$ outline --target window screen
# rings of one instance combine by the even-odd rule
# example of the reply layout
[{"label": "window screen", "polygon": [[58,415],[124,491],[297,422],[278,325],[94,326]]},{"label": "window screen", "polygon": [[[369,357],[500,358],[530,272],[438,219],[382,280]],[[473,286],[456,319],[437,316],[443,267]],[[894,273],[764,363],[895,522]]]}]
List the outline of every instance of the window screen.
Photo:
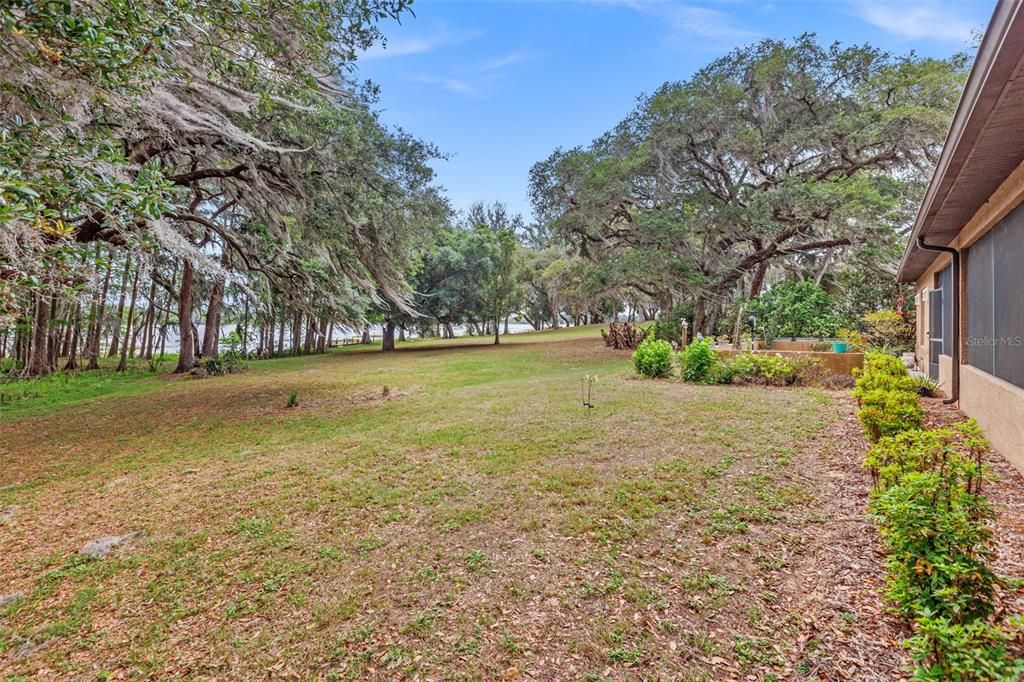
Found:
[{"label": "window screen", "polygon": [[1024,387],[1024,205],[1018,207],[967,251],[967,307],[968,337],[967,342],[968,364],[1020,387]]},{"label": "window screen", "polygon": [[941,330],[942,346],[941,355],[952,356],[953,323],[952,304],[953,293],[952,288],[952,267],[948,266],[938,274],[938,288],[942,290],[941,317]]}]

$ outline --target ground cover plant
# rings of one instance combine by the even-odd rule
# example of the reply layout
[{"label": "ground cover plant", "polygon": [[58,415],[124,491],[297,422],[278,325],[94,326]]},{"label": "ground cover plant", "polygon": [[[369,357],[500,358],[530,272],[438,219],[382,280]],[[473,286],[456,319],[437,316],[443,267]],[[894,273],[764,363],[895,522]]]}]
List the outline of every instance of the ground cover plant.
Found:
[{"label": "ground cover plant", "polygon": [[[56,394],[3,411],[0,442],[6,461],[0,475],[0,576],[0,672],[33,677],[243,677],[277,669],[301,677],[372,679],[435,677],[486,679],[529,674],[538,679],[629,678],[637,673],[704,680],[719,674],[781,676],[786,669],[847,666],[867,640],[856,633],[826,637],[816,649],[806,647],[808,634],[851,628],[828,608],[810,625],[803,617],[820,608],[804,585],[805,568],[835,559],[821,544],[832,495],[823,489],[822,456],[804,449],[828,424],[832,401],[818,390],[780,391],[632,380],[628,353],[604,348],[595,327],[514,336],[497,348],[486,339],[400,343],[398,353],[383,354],[347,349],[319,356],[251,362],[248,371],[207,380],[139,378],[133,388],[75,397],[73,421]],[[88,542],[130,536],[102,559],[78,555]],[[600,375],[590,413],[579,405],[580,376]],[[898,651],[874,664],[898,664]],[[636,424],[643,424],[643,447],[638,447]]]}]

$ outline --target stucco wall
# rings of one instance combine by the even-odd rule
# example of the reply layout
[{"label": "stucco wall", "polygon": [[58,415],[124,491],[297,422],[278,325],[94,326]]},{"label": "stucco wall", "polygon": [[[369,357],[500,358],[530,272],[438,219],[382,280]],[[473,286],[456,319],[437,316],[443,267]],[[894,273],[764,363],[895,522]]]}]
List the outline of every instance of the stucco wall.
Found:
[{"label": "stucco wall", "polygon": [[1024,471],[1024,390],[965,364],[961,369],[961,386],[960,407],[968,415],[976,419],[983,428],[992,446],[1019,470]]}]

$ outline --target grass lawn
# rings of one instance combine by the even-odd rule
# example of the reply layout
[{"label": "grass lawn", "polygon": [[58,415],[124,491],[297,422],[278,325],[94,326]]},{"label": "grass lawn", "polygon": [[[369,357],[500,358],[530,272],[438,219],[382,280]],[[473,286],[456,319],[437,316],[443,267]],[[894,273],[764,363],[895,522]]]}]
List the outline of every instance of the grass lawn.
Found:
[{"label": "grass lawn", "polygon": [[[464,679],[630,679],[813,676],[826,662],[805,619],[824,595],[810,593],[795,575],[849,561],[829,553],[819,538],[834,509],[831,490],[820,474],[821,439],[838,412],[836,399],[816,390],[696,386],[634,378],[627,354],[606,349],[593,327],[508,337],[500,348],[479,340],[410,342],[391,355],[346,347],[322,356],[254,362],[245,374],[199,380],[139,374],[121,379],[103,375],[43,383],[0,408],[0,595],[22,594],[0,609],[0,674],[33,678],[154,677],[211,678]],[[92,539],[143,531],[101,560],[77,554]],[[580,378],[596,373],[596,409],[589,413],[580,406]],[[829,624],[856,630],[854,611]],[[299,406],[284,407],[293,390]]]}]

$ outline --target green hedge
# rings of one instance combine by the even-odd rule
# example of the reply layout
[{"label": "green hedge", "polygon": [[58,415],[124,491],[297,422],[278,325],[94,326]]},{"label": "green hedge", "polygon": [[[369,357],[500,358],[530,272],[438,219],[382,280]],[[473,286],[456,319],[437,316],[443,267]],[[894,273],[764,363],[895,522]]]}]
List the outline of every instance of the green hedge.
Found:
[{"label": "green hedge", "polygon": [[896,611],[914,623],[914,635],[905,642],[916,660],[916,680],[1017,680],[1024,672],[1024,661],[1014,659],[1006,648],[1022,628],[1020,618],[1004,623],[995,618],[997,587],[1006,582],[989,568],[993,547],[990,525],[995,516],[982,491],[988,473],[983,460],[990,447],[973,419],[941,429],[922,430],[923,413],[917,392],[906,385],[907,370],[886,356],[871,354],[854,390],[861,403],[859,414],[869,438],[875,441],[863,464],[871,471],[874,485],[868,512],[878,525],[886,551],[886,594]]}]

